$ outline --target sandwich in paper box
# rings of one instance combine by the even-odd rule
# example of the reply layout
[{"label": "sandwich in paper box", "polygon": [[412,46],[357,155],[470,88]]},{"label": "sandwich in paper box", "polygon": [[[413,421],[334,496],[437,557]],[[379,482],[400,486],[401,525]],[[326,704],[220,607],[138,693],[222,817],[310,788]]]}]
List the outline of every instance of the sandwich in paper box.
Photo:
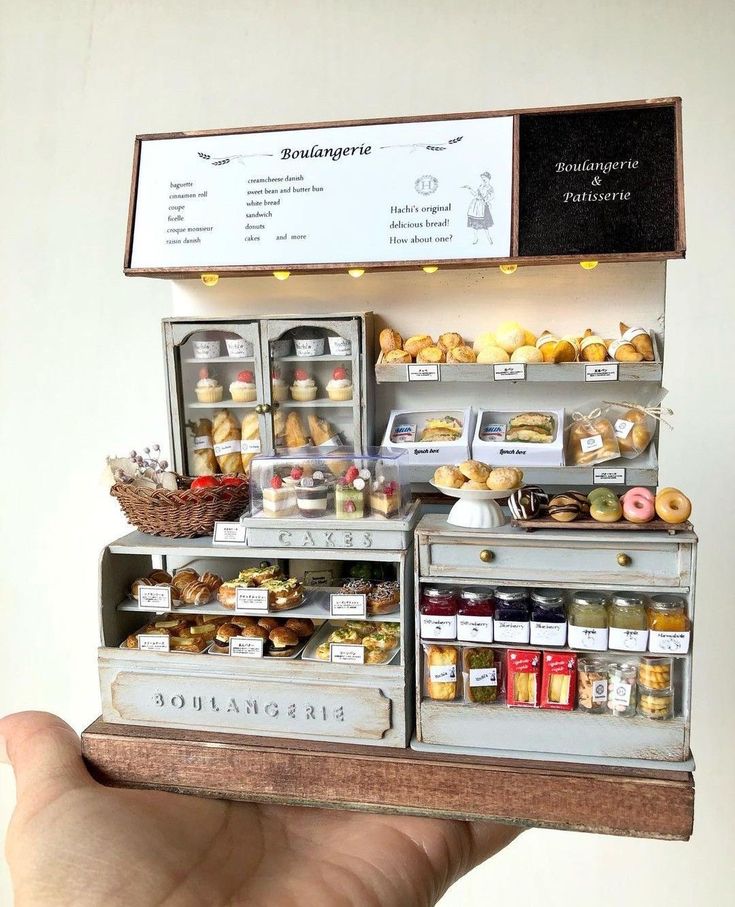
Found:
[{"label": "sandwich in paper box", "polygon": [[383,446],[389,449],[407,451],[408,463],[443,464],[449,462],[460,462],[469,458],[471,433],[473,426],[474,411],[469,407],[464,410],[434,410],[416,411],[392,410],[383,440]]},{"label": "sandwich in paper box", "polygon": [[480,410],[477,420],[472,447],[473,458],[499,465],[538,466],[560,466],[564,464],[564,409],[548,409],[541,411],[522,411]]}]

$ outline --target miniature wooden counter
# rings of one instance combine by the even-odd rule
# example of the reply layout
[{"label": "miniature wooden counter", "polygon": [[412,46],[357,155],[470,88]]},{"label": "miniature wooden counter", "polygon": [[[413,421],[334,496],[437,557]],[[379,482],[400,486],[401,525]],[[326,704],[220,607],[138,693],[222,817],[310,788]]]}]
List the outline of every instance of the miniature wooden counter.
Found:
[{"label": "miniature wooden counter", "polygon": [[409,750],[316,743],[237,735],[115,725],[98,719],[82,734],[82,752],[95,778],[111,786],[160,789],[187,794],[237,800],[427,816],[466,820],[481,819],[527,826],[669,840],[688,840],[693,828],[694,784],[691,772],[644,769],[429,754]]}]

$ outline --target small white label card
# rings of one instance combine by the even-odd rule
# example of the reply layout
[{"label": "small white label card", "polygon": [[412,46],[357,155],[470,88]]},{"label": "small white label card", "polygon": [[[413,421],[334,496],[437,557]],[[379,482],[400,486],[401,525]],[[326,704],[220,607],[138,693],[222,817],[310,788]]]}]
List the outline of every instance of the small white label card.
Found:
[{"label": "small white label card", "polygon": [[493,618],[488,616],[480,616],[476,617],[472,616],[459,615],[457,618],[457,639],[462,641],[477,642],[493,642]]},{"label": "small white label card", "polygon": [[204,436],[198,436],[194,438],[193,447],[195,451],[214,447],[211,437],[207,435]]},{"label": "small white label card", "polygon": [[241,453],[256,453],[260,452],[261,448],[261,443],[259,439],[247,440],[243,439],[241,442]]},{"label": "small white label card", "polygon": [[575,649],[601,651],[608,649],[608,628],[592,628],[569,625],[568,630],[568,644],[570,648]]},{"label": "small white label card", "polygon": [[608,685],[606,680],[598,680],[593,681],[591,691],[592,701],[597,704],[606,702],[608,691],[607,687]]},{"label": "small white label card", "polygon": [[506,380],[517,381],[526,381],[526,363],[512,363],[510,364],[493,365],[493,376],[496,381]]},{"label": "small white label card", "polygon": [[456,639],[457,627],[456,617],[452,615],[421,615],[420,622],[420,634],[422,639]]},{"label": "small white label card", "polygon": [[567,634],[567,622],[531,621],[530,628],[530,643],[533,645],[541,645],[564,646],[566,642]]},{"label": "small white label card", "polygon": [[254,658],[262,658],[264,654],[264,641],[262,638],[248,637],[231,637],[229,640],[229,655],[236,656]]},{"label": "small white label card", "polygon": [[609,627],[609,648],[618,650],[642,652],[646,651],[648,640],[648,630],[638,630]]},{"label": "small white label card", "polygon": [[139,607],[143,610],[166,611],[171,610],[172,604],[172,588],[168,585],[161,585],[159,586],[140,586],[138,592],[138,601]]},{"label": "small white label card", "polygon": [[625,468],[615,468],[595,467],[593,470],[593,484],[598,485],[626,485],[626,472]]},{"label": "small white label card", "polygon": [[334,663],[351,664],[364,664],[365,660],[365,650],[364,646],[357,644],[344,644],[330,643],[330,661]]},{"label": "small white label card", "polygon": [[409,382],[416,381],[439,381],[440,377],[439,364],[420,364],[418,365],[408,365],[407,368]]},{"label": "small white label card", "polygon": [[603,447],[603,440],[600,434],[582,438],[580,441],[581,450],[586,453],[597,450]]},{"label": "small white label card", "polygon": [[232,453],[241,453],[241,440],[228,440],[214,445],[214,452],[217,457]]},{"label": "small white label card", "polygon": [[268,589],[241,587],[237,587],[236,592],[235,611],[240,612],[257,613],[268,614],[269,596]]},{"label": "small white label card", "polygon": [[162,634],[138,634],[138,646],[140,650],[144,650],[162,652],[170,652],[170,636]]},{"label": "small white label card", "polygon": [[366,618],[367,606],[366,602],[367,596],[364,594],[330,594],[330,616],[337,618]]},{"label": "small white label card", "polygon": [[618,363],[612,364],[589,364],[585,366],[585,382],[614,381],[618,381]]},{"label": "small white label card", "polygon": [[630,703],[632,688],[632,684],[620,681],[613,684],[609,692],[609,701],[611,705],[624,707],[628,707]]},{"label": "small white label card", "polygon": [[526,621],[516,621],[494,620],[494,633],[496,642],[528,643],[530,634],[530,622]]},{"label": "small white label card", "polygon": [[649,651],[653,653],[668,654],[684,654],[688,652],[690,641],[690,632],[658,631],[651,630],[649,636]]},{"label": "small white label card", "polygon": [[457,678],[456,665],[433,665],[429,666],[429,671],[430,679],[434,682],[455,682]]},{"label": "small white label card", "polygon": [[469,682],[471,687],[476,687],[497,686],[498,683],[497,668],[493,667],[491,668],[478,668],[469,670]]},{"label": "small white label card", "polygon": [[635,424],[631,421],[623,419],[617,419],[614,424],[614,431],[617,438],[622,439],[626,439]]},{"label": "small white label card", "polygon": [[216,521],[215,524],[213,538],[213,543],[218,544],[246,544],[246,534],[247,528],[244,523],[229,521]]}]

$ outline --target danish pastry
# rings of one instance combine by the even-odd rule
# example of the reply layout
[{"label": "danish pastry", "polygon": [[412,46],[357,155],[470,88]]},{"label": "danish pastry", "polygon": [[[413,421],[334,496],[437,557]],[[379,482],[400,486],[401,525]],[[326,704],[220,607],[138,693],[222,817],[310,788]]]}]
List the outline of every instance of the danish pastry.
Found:
[{"label": "danish pastry", "polygon": [[486,483],[490,475],[491,471],[487,465],[477,460],[466,460],[457,467],[461,474],[468,479],[477,482]]},{"label": "danish pastry", "polygon": [[436,485],[451,488],[461,488],[465,483],[465,477],[455,466],[441,466],[434,472],[433,480]]},{"label": "danish pastry", "polygon": [[519,469],[508,467],[499,467],[491,471],[486,483],[488,488],[494,491],[512,490],[518,486],[522,480],[522,472],[519,479]]}]

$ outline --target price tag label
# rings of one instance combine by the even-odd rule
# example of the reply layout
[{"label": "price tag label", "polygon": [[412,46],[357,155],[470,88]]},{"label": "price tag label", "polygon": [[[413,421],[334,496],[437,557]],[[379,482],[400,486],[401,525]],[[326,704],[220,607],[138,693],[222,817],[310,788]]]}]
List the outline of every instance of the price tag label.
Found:
[{"label": "price tag label", "polygon": [[622,485],[626,485],[626,472],[625,468],[616,468],[614,469],[601,467],[597,467],[593,469],[593,484],[611,485],[613,484]]},{"label": "price tag label", "polygon": [[170,652],[170,636],[162,634],[138,634],[138,646],[140,650],[144,650],[160,652]]},{"label": "price tag label", "polygon": [[600,434],[582,438],[580,441],[581,450],[585,453],[591,452],[603,448],[603,440]]},{"label": "price tag label", "polygon": [[589,364],[585,366],[585,382],[618,381],[618,363],[612,364]]},{"label": "price tag label", "polygon": [[234,656],[253,658],[262,658],[264,654],[264,640],[260,638],[250,637],[231,637],[229,640],[229,655]]},{"label": "price tag label", "polygon": [[330,643],[330,661],[334,663],[351,664],[364,664],[365,660],[365,650],[364,646],[356,644],[342,644]]},{"label": "price tag label", "polygon": [[268,590],[264,589],[243,587],[237,587],[236,591],[235,612],[242,612],[268,614],[269,597]]},{"label": "price tag label", "polygon": [[622,439],[627,438],[634,425],[635,424],[631,421],[623,419],[617,419],[614,424],[614,431],[617,438]]},{"label": "price tag label", "polygon": [[510,364],[501,364],[493,366],[493,375],[495,381],[507,380],[516,381],[526,381],[526,364],[514,363]]},{"label": "price tag label", "polygon": [[211,436],[204,436],[198,436],[194,438],[193,446],[193,450],[196,451],[213,447]]},{"label": "price tag label", "polygon": [[431,680],[435,682],[455,682],[457,678],[456,665],[450,664],[452,665],[433,665],[429,666],[429,672]]},{"label": "price tag label", "polygon": [[261,449],[261,443],[259,439],[255,439],[251,440],[241,440],[241,453],[259,453]]},{"label": "price tag label", "polygon": [[160,586],[141,586],[138,591],[138,602],[139,606],[142,610],[165,611],[171,610],[172,602],[172,591],[171,586],[165,585]]},{"label": "price tag label", "polygon": [[213,536],[213,543],[218,544],[235,544],[246,545],[246,526],[239,522],[216,521]]},{"label": "price tag label", "polygon": [[419,365],[407,365],[409,382],[416,381],[440,381],[439,364],[421,364]]},{"label": "price tag label", "polygon": [[240,453],[241,440],[228,440],[214,445],[214,451],[216,456],[219,457],[233,453]]},{"label": "price tag label", "polygon": [[469,682],[471,687],[478,687],[497,686],[498,682],[497,672],[497,668],[491,668],[469,669]]},{"label": "price tag label", "polygon": [[330,616],[337,618],[365,618],[367,606],[366,602],[367,596],[364,594],[330,594]]}]

